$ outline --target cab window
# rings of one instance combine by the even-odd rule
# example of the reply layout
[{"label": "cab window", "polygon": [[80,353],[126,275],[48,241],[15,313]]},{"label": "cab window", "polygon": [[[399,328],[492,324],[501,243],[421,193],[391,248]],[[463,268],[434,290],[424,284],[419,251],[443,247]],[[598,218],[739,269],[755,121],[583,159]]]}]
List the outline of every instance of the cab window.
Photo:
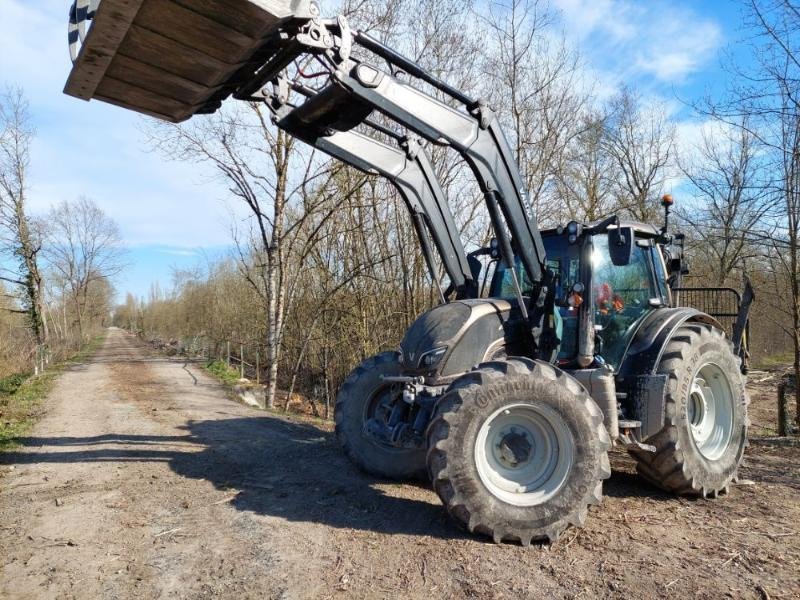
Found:
[{"label": "cab window", "polygon": [[602,345],[594,350],[610,365],[617,367],[633,332],[642,318],[653,309],[649,301],[660,296],[659,292],[655,289],[651,266],[651,247],[635,247],[631,262],[624,266],[614,266],[609,258],[607,235],[598,235],[594,237],[594,246],[592,254],[593,272],[593,298],[597,335]]},{"label": "cab window", "polygon": [[[569,245],[565,236],[554,236],[544,236],[544,242],[547,266],[559,275],[556,291],[556,298],[564,298],[566,294],[579,279],[580,271],[580,245]],[[559,361],[566,361],[575,357],[577,349],[578,315],[576,309],[568,307],[559,308],[562,319],[562,340],[559,356]],[[500,262],[496,272],[491,295],[513,301],[517,300],[511,275]],[[521,261],[517,258],[515,262],[515,270],[523,295],[529,296],[531,292],[531,285]]]}]

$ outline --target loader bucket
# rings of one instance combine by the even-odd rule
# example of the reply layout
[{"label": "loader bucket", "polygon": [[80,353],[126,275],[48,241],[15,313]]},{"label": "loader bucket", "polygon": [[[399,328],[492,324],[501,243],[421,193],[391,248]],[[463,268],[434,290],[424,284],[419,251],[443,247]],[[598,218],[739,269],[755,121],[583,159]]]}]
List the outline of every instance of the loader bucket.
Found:
[{"label": "loader bucket", "polygon": [[180,122],[198,113],[214,112],[240,81],[251,76],[263,62],[264,47],[270,44],[278,28],[292,20],[307,21],[318,9],[307,0],[73,0],[69,16],[69,45],[73,63],[64,93],[85,100],[96,99],[172,122]]}]

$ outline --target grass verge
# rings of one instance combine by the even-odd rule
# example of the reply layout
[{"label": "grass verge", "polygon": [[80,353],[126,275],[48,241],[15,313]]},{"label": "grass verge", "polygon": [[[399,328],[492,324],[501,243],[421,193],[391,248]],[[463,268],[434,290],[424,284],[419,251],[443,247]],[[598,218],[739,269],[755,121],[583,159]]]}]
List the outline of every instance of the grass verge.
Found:
[{"label": "grass verge", "polygon": [[17,440],[28,434],[36,421],[44,412],[41,404],[51,390],[57,377],[71,364],[85,361],[101,346],[105,338],[105,333],[92,340],[82,349],[64,362],[54,364],[38,376],[28,373],[16,374],[0,379],[0,452],[10,450],[17,446]]},{"label": "grass verge", "polygon": [[207,372],[220,381],[228,386],[232,386],[236,384],[240,378],[240,374],[238,370],[228,366],[225,361],[215,359],[205,364],[204,367]]},{"label": "grass verge", "polygon": [[792,368],[793,360],[793,352],[786,352],[778,354],[763,357],[756,361],[754,361],[753,368],[758,369]]}]

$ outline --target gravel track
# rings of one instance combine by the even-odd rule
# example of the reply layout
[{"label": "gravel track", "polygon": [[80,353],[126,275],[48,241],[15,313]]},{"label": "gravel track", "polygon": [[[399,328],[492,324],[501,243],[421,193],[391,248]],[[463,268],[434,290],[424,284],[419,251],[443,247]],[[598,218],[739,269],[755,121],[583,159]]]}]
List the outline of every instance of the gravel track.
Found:
[{"label": "gravel track", "polygon": [[[427,487],[386,482],[359,474],[338,449],[329,426],[263,413],[231,401],[226,391],[196,367],[156,355],[123,330],[111,329],[103,347],[88,364],[76,365],[61,376],[47,402],[47,413],[18,450],[0,455],[0,598],[427,598],[436,597],[503,598],[674,598],[800,598],[800,448],[753,440],[741,475],[750,481],[717,500],[689,500],[667,496],[634,475],[633,463],[622,453],[614,452],[612,478],[606,482],[604,504],[591,512],[585,530],[569,529],[556,545],[527,548],[492,543],[466,535],[447,520],[435,495]],[[766,382],[751,390],[756,416],[773,403],[774,389]]]}]

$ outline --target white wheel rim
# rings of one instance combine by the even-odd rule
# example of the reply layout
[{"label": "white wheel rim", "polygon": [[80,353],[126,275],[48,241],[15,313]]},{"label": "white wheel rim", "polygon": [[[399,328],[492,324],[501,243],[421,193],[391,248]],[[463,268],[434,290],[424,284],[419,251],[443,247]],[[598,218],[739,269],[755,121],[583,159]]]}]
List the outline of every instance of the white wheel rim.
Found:
[{"label": "white wheel rim", "polygon": [[506,406],[494,412],[481,426],[475,444],[475,461],[480,480],[492,495],[503,501],[516,506],[535,506],[548,501],[563,487],[574,461],[574,440],[568,425],[558,413],[549,407],[520,403]]},{"label": "white wheel rim", "polygon": [[694,443],[702,455],[709,460],[718,460],[728,447],[732,438],[733,426],[734,400],[731,386],[723,370],[714,363],[706,363],[700,367],[694,377],[687,404],[687,418]]}]

